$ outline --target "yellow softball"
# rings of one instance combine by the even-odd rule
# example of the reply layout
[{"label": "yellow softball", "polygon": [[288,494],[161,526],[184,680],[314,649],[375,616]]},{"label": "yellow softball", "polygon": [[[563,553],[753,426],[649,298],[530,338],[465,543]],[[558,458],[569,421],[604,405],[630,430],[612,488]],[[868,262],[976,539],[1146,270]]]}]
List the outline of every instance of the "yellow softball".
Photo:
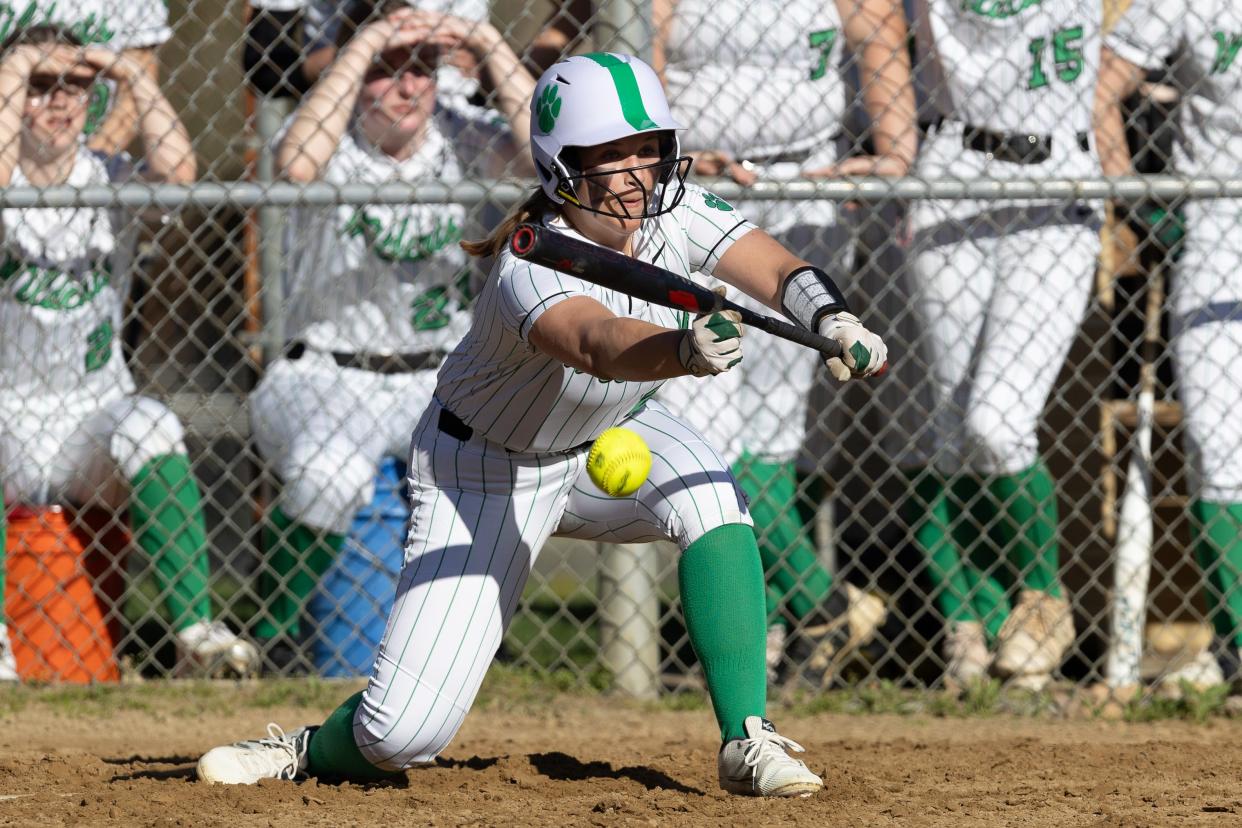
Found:
[{"label": "yellow softball", "polygon": [[649,449],[644,440],[635,432],[627,428],[616,427],[605,430],[594,442],[587,456],[587,470],[590,478],[600,490],[613,497],[625,497],[637,491],[647,478],[651,468],[652,460]]}]

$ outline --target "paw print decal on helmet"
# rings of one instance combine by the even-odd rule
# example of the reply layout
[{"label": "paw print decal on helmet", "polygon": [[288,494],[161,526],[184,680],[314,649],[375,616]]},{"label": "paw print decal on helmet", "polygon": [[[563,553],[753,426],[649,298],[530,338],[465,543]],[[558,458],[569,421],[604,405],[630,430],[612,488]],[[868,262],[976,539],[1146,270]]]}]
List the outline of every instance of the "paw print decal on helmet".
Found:
[{"label": "paw print decal on helmet", "polygon": [[556,85],[549,84],[540,96],[536,105],[536,111],[539,129],[546,134],[550,134],[559,116],[562,104]]}]

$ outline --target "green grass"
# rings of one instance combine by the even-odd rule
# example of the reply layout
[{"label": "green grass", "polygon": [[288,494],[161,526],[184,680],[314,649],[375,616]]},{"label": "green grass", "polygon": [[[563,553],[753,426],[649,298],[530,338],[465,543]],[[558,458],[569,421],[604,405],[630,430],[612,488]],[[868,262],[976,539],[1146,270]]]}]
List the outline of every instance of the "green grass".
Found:
[{"label": "green grass", "polygon": [[[215,681],[155,681],[132,684],[83,686],[49,686],[27,685],[0,688],[0,720],[29,711],[47,712],[68,718],[97,719],[128,711],[179,718],[285,708],[302,709],[322,716],[364,685],[364,681],[305,678],[237,682]],[[804,693],[769,704],[771,715],[782,720],[824,715],[883,715],[967,718],[998,716],[1046,718],[1051,721],[1066,717],[1088,718],[1101,712],[1089,705],[1073,705],[1074,694],[1003,690],[995,680],[973,684],[960,694],[900,687],[890,682],[877,682],[816,694]],[[597,672],[589,675],[586,682],[568,670],[545,672],[504,664],[494,664],[486,677],[475,706],[488,710],[545,715],[558,704],[589,703],[608,691],[607,675]],[[1199,692],[1187,686],[1184,698],[1173,700],[1144,695],[1125,706],[1121,718],[1131,723],[1178,720],[1202,723],[1233,714],[1225,687]],[[696,712],[711,710],[706,692],[690,688],[668,693],[649,703],[610,698],[607,704],[630,705],[643,711]]]},{"label": "green grass", "polygon": [[249,709],[263,710],[278,707],[295,707],[329,710],[363,685],[358,681],[340,681],[308,678],[237,682],[215,681],[158,681],[134,684],[71,686],[24,685],[0,689],[0,718],[35,708],[67,717],[86,718],[107,717],[116,712],[133,711],[190,717],[206,714],[222,714]]},{"label": "green grass", "polygon": [[1182,699],[1169,699],[1152,696],[1140,696],[1125,706],[1122,719],[1131,722],[1146,722],[1171,719],[1186,720],[1203,723],[1214,717],[1227,714],[1226,703],[1229,697],[1229,686],[1225,685],[1201,690],[1196,688],[1187,681],[1181,685]]}]

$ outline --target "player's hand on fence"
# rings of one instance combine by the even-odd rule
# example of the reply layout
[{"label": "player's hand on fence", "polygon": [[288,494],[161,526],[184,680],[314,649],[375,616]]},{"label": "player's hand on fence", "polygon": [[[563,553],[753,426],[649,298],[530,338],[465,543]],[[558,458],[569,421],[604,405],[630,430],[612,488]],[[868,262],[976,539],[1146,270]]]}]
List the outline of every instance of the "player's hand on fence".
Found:
[{"label": "player's hand on fence", "polygon": [[[728,370],[742,360],[742,340],[744,330],[739,312],[731,310],[723,310],[696,316],[689,330],[685,331],[679,345],[678,356],[681,363],[691,375],[698,377],[718,374]],[[723,295],[724,288],[717,288],[716,292]]]},{"label": "player's hand on fence", "polygon": [[842,357],[828,359],[826,363],[830,372],[839,381],[844,382],[853,377],[876,376],[887,368],[887,347],[879,336],[865,328],[857,317],[847,311],[828,316],[820,322],[819,333],[840,343],[842,347]]},{"label": "player's hand on fence", "polygon": [[852,176],[902,177],[908,174],[910,169],[910,162],[897,156],[887,155],[882,156],[865,155],[863,156],[852,156],[832,165],[806,171],[805,176],[811,178],[830,178]]},{"label": "player's hand on fence", "polygon": [[758,177],[755,172],[733,158],[729,153],[718,150],[705,150],[688,153],[694,160],[693,170],[697,175],[709,177],[726,176],[741,186],[750,186],[754,184]]}]

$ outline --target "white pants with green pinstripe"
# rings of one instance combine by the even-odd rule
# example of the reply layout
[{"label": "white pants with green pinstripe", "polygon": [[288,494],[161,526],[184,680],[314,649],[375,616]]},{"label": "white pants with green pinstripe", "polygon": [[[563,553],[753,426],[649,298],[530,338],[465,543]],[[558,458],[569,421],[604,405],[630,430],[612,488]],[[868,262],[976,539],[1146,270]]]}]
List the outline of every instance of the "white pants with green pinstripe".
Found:
[{"label": "white pants with green pinstripe", "polygon": [[724,460],[698,433],[654,401],[624,424],[645,438],[654,459],[649,480],[631,497],[609,499],[592,484],[585,471],[586,450],[558,453],[512,453],[478,436],[464,442],[438,431],[439,405],[432,404],[414,431],[410,478],[413,507],[405,561],[394,604],[371,678],[355,717],[353,734],[364,757],[380,768],[397,769],[434,759],[455,736],[496,653],[540,549],[552,534],[611,542],[642,542],[669,538],[684,549],[710,530],[732,523],[752,524],[744,500]]}]

